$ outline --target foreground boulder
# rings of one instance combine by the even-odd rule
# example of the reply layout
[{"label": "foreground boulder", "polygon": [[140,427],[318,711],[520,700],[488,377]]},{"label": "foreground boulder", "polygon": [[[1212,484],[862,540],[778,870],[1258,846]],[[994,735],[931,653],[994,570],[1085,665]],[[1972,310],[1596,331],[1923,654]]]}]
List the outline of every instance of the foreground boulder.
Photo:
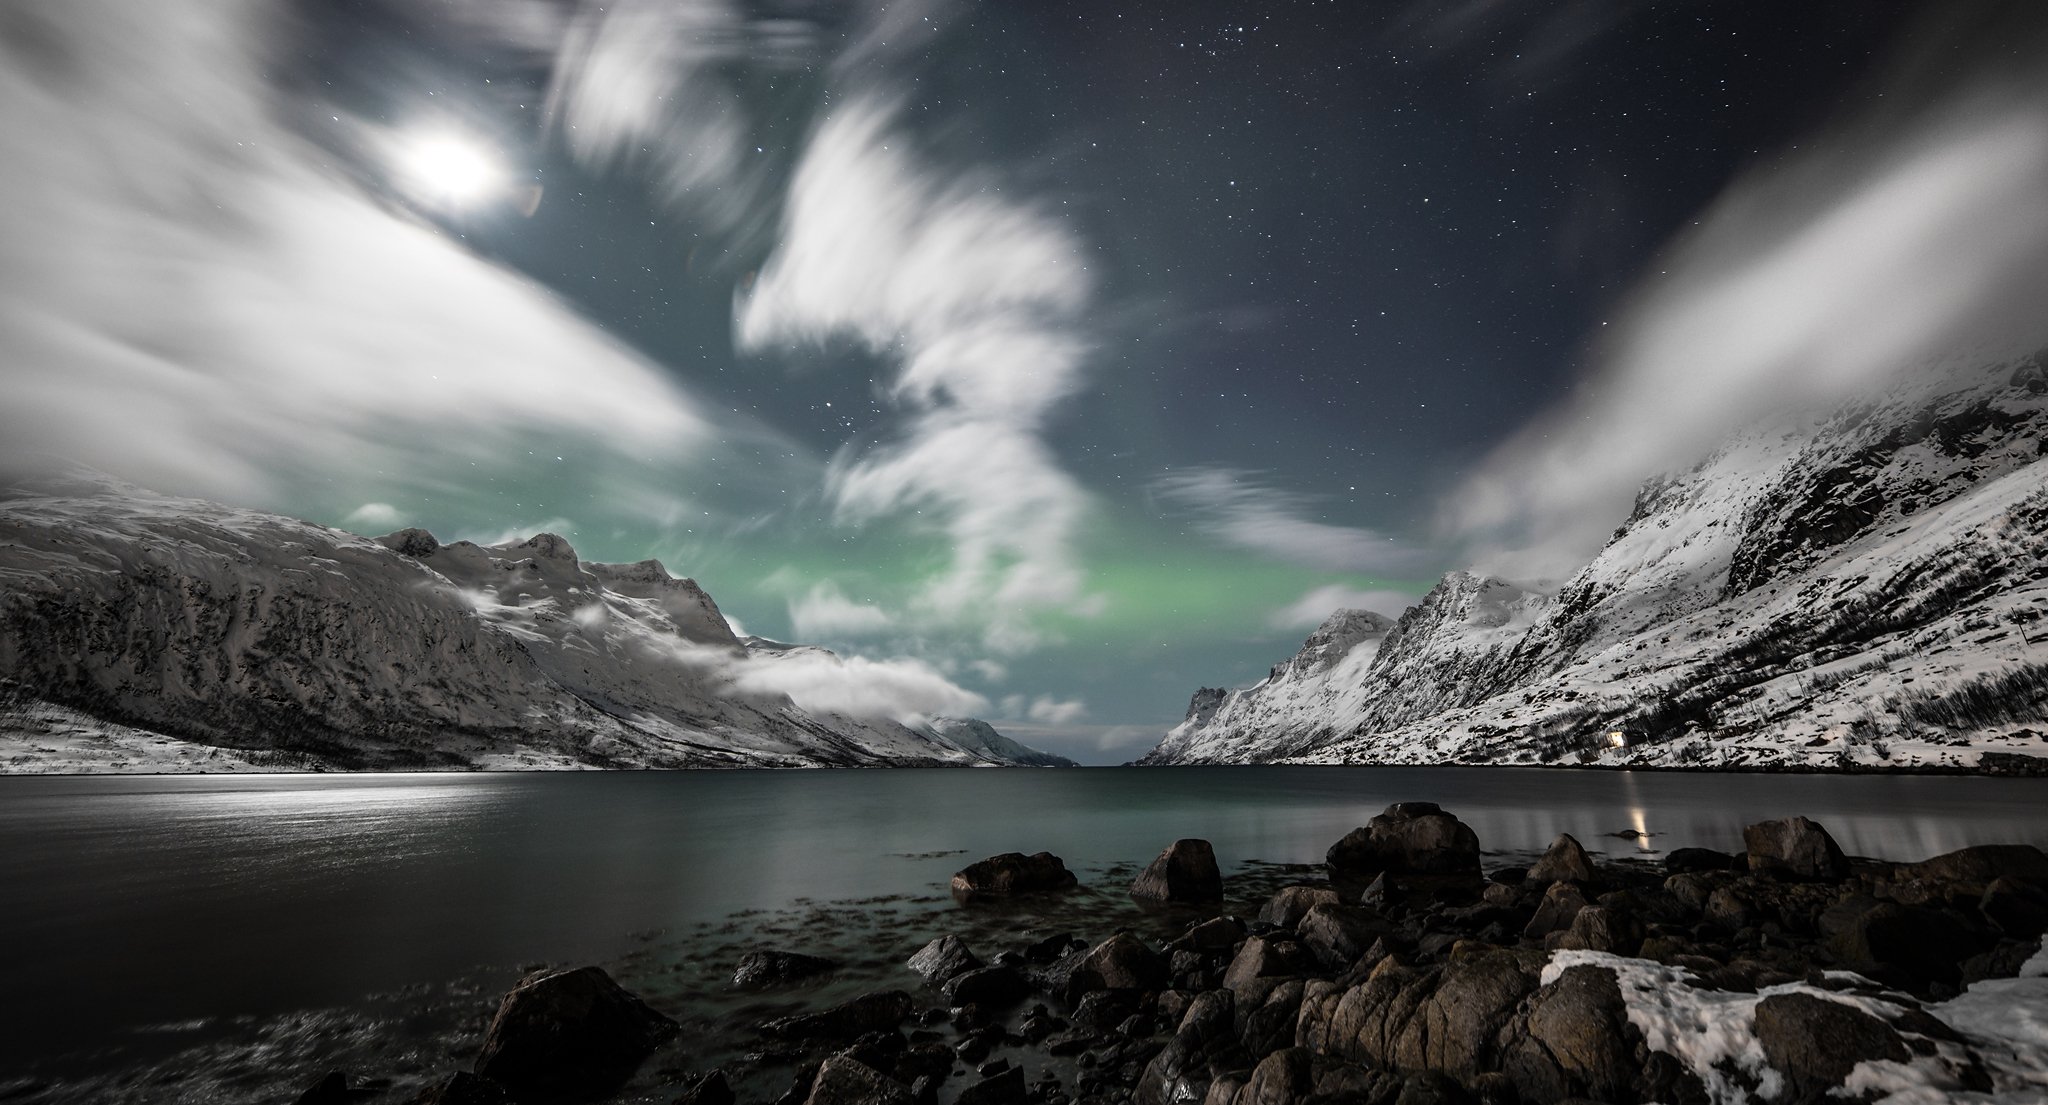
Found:
[{"label": "foreground boulder", "polygon": [[811,1083],[804,1105],[913,1105],[913,1098],[907,1088],[854,1058],[836,1054],[822,1063]]},{"label": "foreground boulder", "polygon": [[1132,883],[1129,894],[1133,899],[1146,902],[1199,904],[1220,902],[1223,897],[1222,880],[1211,844],[1203,839],[1181,839],[1168,846]]},{"label": "foreground boulder", "polygon": [[602,968],[590,967],[532,974],[504,996],[490,1025],[474,1067],[475,1074],[501,1085],[515,1100],[527,1103],[569,1102],[603,1096],[619,1089],[649,1054],[680,1031],[676,1022],[648,1007],[641,999],[618,986]]},{"label": "foreground boulder", "polygon": [[1825,1100],[1829,1090],[1841,1086],[1858,1063],[1871,1060],[1907,1061],[1907,1047],[1895,1031],[1878,1018],[1848,1005],[1799,992],[1767,996],[1755,1008],[1755,1033],[1769,1064],[1788,1079],[1794,1100]]},{"label": "foreground boulder", "polygon": [[1060,858],[1048,852],[1027,855],[1015,852],[998,855],[972,864],[951,877],[951,892],[956,899],[967,901],[1064,890],[1076,886],[1078,880],[1064,865]]},{"label": "foreground boulder", "polygon": [[1841,881],[1850,873],[1848,861],[1836,843],[1822,826],[1802,816],[1752,824],[1743,831],[1750,871],[1827,881]]},{"label": "foreground boulder", "polygon": [[1480,846],[1474,831],[1432,802],[1396,803],[1362,827],[1352,831],[1330,848],[1325,859],[1335,874],[1362,880],[1381,873],[1427,875],[1478,875]]},{"label": "foreground boulder", "polygon": [[1541,886],[1561,881],[1589,884],[1594,880],[1595,872],[1591,861],[1581,844],[1569,834],[1559,834],[1542,857],[1528,871],[1524,879]]}]

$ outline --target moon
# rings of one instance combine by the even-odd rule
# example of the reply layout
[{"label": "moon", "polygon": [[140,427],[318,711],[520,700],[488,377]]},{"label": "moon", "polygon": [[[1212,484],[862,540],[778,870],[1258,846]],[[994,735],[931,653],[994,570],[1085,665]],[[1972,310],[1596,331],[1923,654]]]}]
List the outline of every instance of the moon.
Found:
[{"label": "moon", "polygon": [[420,200],[450,207],[469,207],[489,200],[507,191],[508,175],[492,151],[482,144],[450,132],[430,131],[414,135],[400,144],[396,163],[400,185]]}]

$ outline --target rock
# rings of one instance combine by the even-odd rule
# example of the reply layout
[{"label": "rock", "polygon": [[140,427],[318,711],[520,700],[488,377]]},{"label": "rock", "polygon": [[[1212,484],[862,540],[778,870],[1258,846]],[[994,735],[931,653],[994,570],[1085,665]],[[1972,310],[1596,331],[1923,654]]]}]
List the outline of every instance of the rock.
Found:
[{"label": "rock", "polygon": [[1333,872],[1344,877],[1363,879],[1383,871],[1397,874],[1479,874],[1479,844],[1475,833],[1465,824],[1431,803],[1398,803],[1331,846],[1325,859]]},{"label": "rock", "polygon": [[1235,992],[1243,989],[1255,979],[1293,976],[1307,973],[1314,963],[1296,939],[1278,934],[1247,937],[1225,972],[1222,982],[1223,989]]},{"label": "rock", "polygon": [[1047,851],[1027,856],[1021,853],[1007,853],[979,861],[956,873],[951,880],[951,891],[955,898],[963,901],[1065,890],[1077,885],[1077,878],[1066,869],[1060,858]]},{"label": "rock", "polygon": [[1134,881],[1129,890],[1129,896],[1138,901],[1177,904],[1199,904],[1220,902],[1223,898],[1222,880],[1211,844],[1206,839],[1179,839],[1166,848]]},{"label": "rock", "polygon": [[1889,902],[1876,902],[1847,915],[1830,915],[1830,924],[1838,929],[1826,940],[1827,949],[1845,966],[1868,973],[1880,967],[1901,971],[1918,981],[1956,983],[1962,961],[1987,949],[1992,941],[1944,911]]},{"label": "rock", "polygon": [[1986,886],[2001,877],[2048,884],[2048,854],[2032,845],[2016,845],[1983,845],[1968,847],[1903,867],[1902,873],[1911,878],[1963,883],[1978,887]]},{"label": "rock", "polygon": [[745,953],[737,966],[731,983],[734,988],[749,989],[778,985],[815,977],[832,971],[837,966],[832,961],[804,954],[775,950],[758,950]]},{"label": "rock", "polygon": [[1249,1080],[1233,1097],[1233,1105],[1295,1105],[1314,1091],[1312,1056],[1308,1049],[1299,1047],[1286,1047],[1265,1056],[1254,1070]]},{"label": "rock", "polygon": [[833,1056],[823,1061],[811,1083],[805,1105],[914,1105],[909,1089],[859,1061],[846,1056]]},{"label": "rock", "polygon": [[[511,1105],[512,1100],[497,1083],[466,1072],[456,1072],[420,1091],[408,1101],[408,1105]],[[721,1105],[715,1102],[708,1102],[703,1105]],[[731,1105],[729,1099],[722,1105]]]},{"label": "rock", "polygon": [[932,984],[941,984],[955,976],[981,967],[982,963],[959,937],[949,934],[931,941],[911,957],[905,965]]},{"label": "rock", "polygon": [[1238,991],[1235,1007],[1235,1029],[1245,1051],[1249,1056],[1259,1056],[1293,1043],[1299,1011],[1305,991],[1305,982],[1299,979],[1287,979],[1275,985],[1254,1003],[1252,989]]},{"label": "rock", "polygon": [[914,1004],[910,994],[903,991],[883,991],[865,994],[822,1011],[779,1018],[763,1024],[760,1031],[771,1036],[793,1040],[824,1039],[851,1040],[869,1032],[893,1029],[910,1016]]},{"label": "rock", "polygon": [[331,1071],[320,1079],[297,1098],[295,1105],[346,1105],[351,1099],[346,1073],[338,1071]]},{"label": "rock", "polygon": [[1596,876],[1592,862],[1579,842],[1569,834],[1559,834],[1540,859],[1528,870],[1526,878],[1541,885],[1562,881],[1590,884]]},{"label": "rock", "polygon": [[1742,859],[1715,850],[1688,847],[1673,850],[1664,857],[1663,865],[1667,874],[1674,875],[1696,872],[1733,870],[1745,864]]},{"label": "rock", "polygon": [[1027,1098],[1025,1071],[1021,1067],[1010,1068],[973,1084],[961,1090],[956,1100],[956,1105],[1023,1105]]},{"label": "rock", "polygon": [[1558,882],[1550,885],[1532,918],[1523,931],[1524,936],[1531,939],[1540,939],[1552,933],[1567,930],[1579,912],[1587,906],[1587,901],[1579,888],[1568,882]]},{"label": "rock", "polygon": [[1205,1099],[1211,1079],[1208,1068],[1211,1053],[1234,1044],[1233,998],[1228,990],[1205,991],[1194,998],[1165,1047],[1145,1065],[1134,1091],[1139,1105],[1183,1105]]},{"label": "rock", "polygon": [[1380,908],[1388,904],[1395,894],[1395,889],[1386,872],[1382,871],[1376,875],[1361,893],[1360,902],[1365,906]]},{"label": "rock", "polygon": [[940,992],[948,1006],[972,1005],[993,1009],[1015,1004],[1030,993],[1030,985],[1021,973],[1008,966],[989,966],[968,971],[952,977],[943,984]]},{"label": "rock", "polygon": [[1054,962],[1071,951],[1086,946],[1084,942],[1079,941],[1068,933],[1059,933],[1044,938],[1025,947],[1024,957],[1027,962],[1035,964],[1046,964]]},{"label": "rock", "polygon": [[1838,881],[1847,877],[1849,870],[1847,859],[1823,827],[1804,817],[1793,817],[1746,826],[1744,836],[1749,869],[1753,872],[1767,872],[1799,878]]},{"label": "rock", "polygon": [[1503,1069],[1525,1101],[1554,1101],[1581,1096],[1597,1101],[1636,1100],[1631,1092],[1636,1073],[1631,1029],[1620,990],[1612,972],[1597,966],[1582,965],[1566,968],[1554,981],[1538,990],[1529,1003],[1525,1036],[1512,1046]]},{"label": "rock", "polygon": [[1857,1064],[1869,1060],[1908,1061],[1909,1053],[1901,1038],[1881,1020],[1851,1006],[1802,992],[1767,996],[1755,1007],[1755,1034],[1770,1065],[1788,1078],[1793,1100],[1823,1100],[1828,1091],[1840,1086]]},{"label": "rock", "polygon": [[2048,893],[2037,884],[2006,876],[2002,876],[1993,880],[1986,888],[1978,903],[1980,913],[2009,937],[2020,939],[2034,939],[2048,931]]},{"label": "rock", "polygon": [[1644,929],[1631,913],[1623,909],[1590,905],[1578,911],[1569,929],[1545,945],[1561,949],[1598,951],[1633,957],[1639,952],[1644,939]]},{"label": "rock", "polygon": [[1167,961],[1141,940],[1127,933],[1117,933],[1086,952],[1073,969],[1069,984],[1069,993],[1082,993],[1096,989],[1125,990],[1157,990],[1165,988],[1168,978]]},{"label": "rock", "polygon": [[735,1105],[735,1096],[722,1071],[714,1070],[691,1081],[673,1101],[671,1105]]},{"label": "rock", "polygon": [[1096,1031],[1107,1031],[1136,1013],[1139,1005],[1137,992],[1126,990],[1097,990],[1085,994],[1074,1006],[1072,1016],[1074,1023]]},{"label": "rock", "polygon": [[1310,909],[1319,904],[1340,902],[1340,898],[1335,888],[1327,885],[1312,884],[1283,887],[1270,898],[1257,916],[1257,920],[1285,928],[1293,928]]},{"label": "rock", "polygon": [[1357,960],[1387,931],[1387,924],[1369,911],[1328,901],[1318,903],[1303,916],[1295,927],[1301,944],[1322,966],[1331,970],[1341,970]]},{"label": "rock", "polygon": [[1218,952],[1231,950],[1246,933],[1244,924],[1237,917],[1212,917],[1190,927],[1175,943],[1178,947],[1205,952]]},{"label": "rock", "polygon": [[530,975],[504,996],[487,1030],[473,1073],[496,1082],[520,1102],[573,1101],[610,1093],[622,1086],[648,1054],[679,1032],[679,1025],[619,986],[600,967],[592,966]]}]

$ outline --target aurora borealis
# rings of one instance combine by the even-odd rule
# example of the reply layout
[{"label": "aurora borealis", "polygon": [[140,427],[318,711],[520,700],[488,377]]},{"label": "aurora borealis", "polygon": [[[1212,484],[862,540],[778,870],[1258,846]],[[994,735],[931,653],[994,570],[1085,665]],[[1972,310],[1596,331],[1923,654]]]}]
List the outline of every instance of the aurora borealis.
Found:
[{"label": "aurora borealis", "polygon": [[[0,19],[0,309],[10,405],[4,461],[57,454],[154,488],[276,509],[371,535],[414,524],[449,540],[560,532],[589,560],[658,559],[701,582],[746,632],[929,664],[1017,739],[1096,763],[1128,759],[1176,721],[1194,687],[1251,682],[1339,604],[1397,614],[1446,570],[1481,563],[1551,583],[1627,512],[1627,494],[1688,432],[1585,397],[1627,395],[1627,350],[1655,347],[1669,290],[1764,279],[1748,259],[1781,246],[1850,265],[1822,230],[1867,179],[1905,181],[1886,227],[2025,206],[2042,174],[2029,145],[1955,146],[1987,190],[1980,197],[1926,175],[1942,103],[1983,87],[1988,41],[2022,56],[2038,21],[2012,5],[1480,2],[1109,5],[1094,2],[378,0],[153,4],[37,1]],[[506,187],[425,199],[390,153],[425,133],[462,135],[502,166]],[[1614,442],[1614,472],[1548,480],[1565,523],[1514,516],[1533,497],[1513,482],[1533,435]],[[1746,397],[1837,316],[1816,307],[1720,396]],[[2019,117],[2038,122],[2037,86],[1992,66]],[[1992,261],[2024,273],[2040,259],[2031,223]],[[1946,314],[1864,358],[1872,363],[1963,323]],[[1542,455],[1527,471],[1583,473],[1597,452]],[[1741,402],[1698,406],[1739,421]]]}]

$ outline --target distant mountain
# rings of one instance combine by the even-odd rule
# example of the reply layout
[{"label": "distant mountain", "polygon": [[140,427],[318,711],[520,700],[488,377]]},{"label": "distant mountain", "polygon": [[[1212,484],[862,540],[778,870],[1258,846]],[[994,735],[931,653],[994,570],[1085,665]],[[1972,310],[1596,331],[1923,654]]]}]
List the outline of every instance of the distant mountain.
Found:
[{"label": "distant mountain", "polygon": [[939,738],[967,752],[1001,762],[1025,766],[1068,767],[1079,766],[1076,762],[1053,754],[1032,749],[1002,735],[985,721],[969,718],[936,717],[924,727]]},{"label": "distant mountain", "polygon": [[[0,490],[0,769],[286,765],[349,768],[454,767],[766,767],[1042,763],[1041,755],[999,737],[963,746],[928,726],[800,709],[758,665],[789,662],[746,647],[702,588],[651,560],[623,565],[580,561],[567,541],[550,533],[496,546],[442,542],[416,528],[373,540],[281,516],[156,495],[97,477],[77,476],[35,489]],[[837,660],[822,650],[807,650],[812,662]]]},{"label": "distant mountain", "polygon": [[[1251,689],[1198,692],[1186,718],[1141,763],[1542,763],[1863,770],[1911,767],[2005,771],[2048,770],[2048,417],[2048,376],[2038,358],[1921,383],[1806,426],[1740,435],[1688,473],[1650,482],[1602,552],[1555,594],[1467,572],[1453,572],[1389,628],[1341,610],[1289,661]],[[1334,641],[1355,640],[1333,660]]]}]

